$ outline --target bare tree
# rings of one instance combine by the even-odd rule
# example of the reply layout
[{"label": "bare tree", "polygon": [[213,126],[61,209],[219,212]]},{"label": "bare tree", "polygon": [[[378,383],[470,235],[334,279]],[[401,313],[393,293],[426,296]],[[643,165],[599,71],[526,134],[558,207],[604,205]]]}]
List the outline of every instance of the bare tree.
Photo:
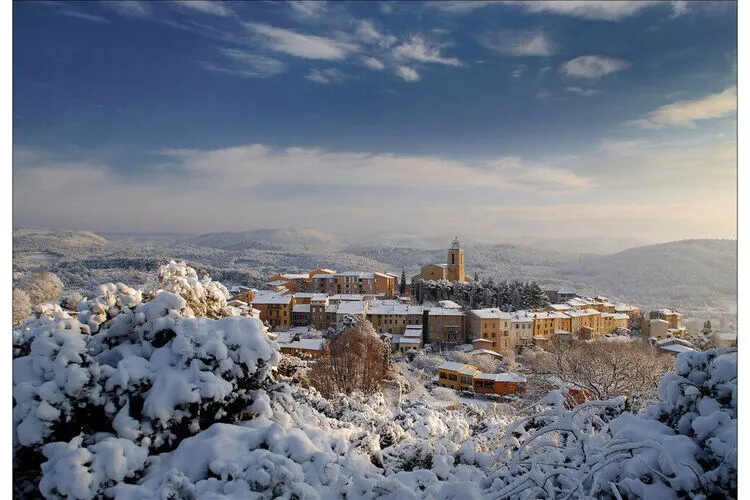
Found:
[{"label": "bare tree", "polygon": [[21,281],[21,287],[28,295],[32,305],[33,306],[43,302],[55,302],[59,300],[62,294],[64,286],[59,277],[55,274],[49,271],[42,271],[31,274]]},{"label": "bare tree", "polygon": [[12,294],[12,318],[13,324],[17,324],[17,323],[31,315],[32,307],[30,299],[27,293],[23,289],[14,288]]},{"label": "bare tree", "polygon": [[309,377],[311,385],[318,389],[325,397],[330,397],[340,393],[351,394],[355,392],[361,392],[368,395],[377,391],[388,374],[390,366],[389,359],[385,352],[385,345],[379,338],[368,321],[362,320],[356,324],[345,329],[338,335],[329,340],[323,356],[317,360],[310,372]]},{"label": "bare tree", "polygon": [[662,375],[667,371],[674,369],[675,362],[673,357],[668,354],[659,353],[657,349],[644,342],[635,341],[625,342],[591,341],[593,342],[577,342],[567,346],[561,345],[548,352],[537,355],[532,364],[532,369],[537,379],[542,382],[551,378],[556,379],[571,387],[583,390],[594,399],[603,400],[618,396],[626,396],[636,400],[646,397],[655,390]]}]

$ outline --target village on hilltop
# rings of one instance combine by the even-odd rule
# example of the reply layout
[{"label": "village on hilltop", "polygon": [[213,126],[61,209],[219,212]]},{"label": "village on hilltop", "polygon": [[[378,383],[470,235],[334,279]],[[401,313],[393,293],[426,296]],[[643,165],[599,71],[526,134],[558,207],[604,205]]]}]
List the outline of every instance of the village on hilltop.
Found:
[{"label": "village on hilltop", "polygon": [[[253,316],[264,322],[270,335],[279,343],[282,353],[314,358],[324,354],[325,339],[305,334],[312,329],[322,332],[338,329],[353,317],[369,321],[378,335],[390,343],[393,353],[401,356],[430,344],[445,346],[473,355],[491,356],[498,359],[535,347],[547,348],[578,341],[639,334],[661,350],[676,355],[694,348],[685,338],[682,313],[666,309],[653,310],[645,318],[637,306],[624,303],[612,303],[606,296],[584,297],[571,290],[544,290],[544,299],[535,307],[522,310],[509,311],[494,307],[469,308],[450,300],[437,300],[432,303],[415,303],[415,291],[424,283],[445,281],[460,284],[474,281],[466,273],[463,250],[456,236],[447,252],[447,262],[422,266],[419,274],[408,279],[390,272],[337,271],[321,268],[298,274],[280,273],[269,277],[264,290],[240,286],[233,287],[228,305],[237,309],[237,314]],[[455,389],[471,389],[476,393],[509,394],[523,392],[525,377],[510,373],[484,374],[471,364],[448,362],[439,368],[438,385]]]}]

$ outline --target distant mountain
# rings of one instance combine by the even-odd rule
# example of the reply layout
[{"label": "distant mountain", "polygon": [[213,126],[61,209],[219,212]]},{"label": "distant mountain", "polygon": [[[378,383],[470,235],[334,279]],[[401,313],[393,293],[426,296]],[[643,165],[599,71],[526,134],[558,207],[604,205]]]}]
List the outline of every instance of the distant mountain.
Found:
[{"label": "distant mountain", "polygon": [[341,243],[340,237],[330,233],[311,229],[300,230],[282,229],[260,229],[241,232],[221,232],[204,234],[186,239],[182,243],[215,248],[228,249],[255,249],[284,251],[289,250],[331,250],[337,248]]},{"label": "distant mountain", "polygon": [[13,233],[13,251],[41,251],[45,252],[56,251],[64,251],[68,249],[90,246],[100,246],[109,244],[107,239],[88,231],[74,231],[54,230],[39,228],[14,228]]},{"label": "distant mountain", "polygon": [[628,298],[653,307],[668,306],[679,308],[710,308],[725,300],[737,300],[737,240],[696,239],[639,247],[604,256],[594,256],[560,266],[559,271],[561,276],[590,284],[603,293],[624,299]]}]

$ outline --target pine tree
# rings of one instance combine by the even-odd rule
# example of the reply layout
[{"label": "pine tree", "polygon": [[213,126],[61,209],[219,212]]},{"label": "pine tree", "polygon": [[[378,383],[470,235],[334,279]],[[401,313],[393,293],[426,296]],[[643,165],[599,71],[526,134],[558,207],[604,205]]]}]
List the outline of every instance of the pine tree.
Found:
[{"label": "pine tree", "polygon": [[474,277],[473,281],[476,282],[480,281],[479,280],[479,277],[478,272],[475,271]]},{"label": "pine tree", "polygon": [[712,332],[712,327],[711,322],[710,320],[706,320],[706,322],[705,322],[701,333],[704,335],[710,335]]},{"label": "pine tree", "polygon": [[400,282],[399,289],[399,293],[401,296],[405,296],[406,286],[406,280],[405,269],[402,269],[401,281]]}]

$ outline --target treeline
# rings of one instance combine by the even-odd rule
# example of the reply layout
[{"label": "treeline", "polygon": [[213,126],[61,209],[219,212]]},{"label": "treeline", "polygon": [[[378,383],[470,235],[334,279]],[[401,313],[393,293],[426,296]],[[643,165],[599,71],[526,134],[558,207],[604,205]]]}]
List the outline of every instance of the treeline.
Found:
[{"label": "treeline", "polygon": [[439,280],[435,281],[425,280],[415,282],[412,287],[412,293],[417,303],[434,302],[441,300],[451,300],[461,305],[472,309],[493,307],[509,312],[524,309],[540,308],[549,304],[549,300],[541,287],[535,282],[507,281],[496,283],[491,279],[485,281],[471,282],[453,282],[446,280]]}]

